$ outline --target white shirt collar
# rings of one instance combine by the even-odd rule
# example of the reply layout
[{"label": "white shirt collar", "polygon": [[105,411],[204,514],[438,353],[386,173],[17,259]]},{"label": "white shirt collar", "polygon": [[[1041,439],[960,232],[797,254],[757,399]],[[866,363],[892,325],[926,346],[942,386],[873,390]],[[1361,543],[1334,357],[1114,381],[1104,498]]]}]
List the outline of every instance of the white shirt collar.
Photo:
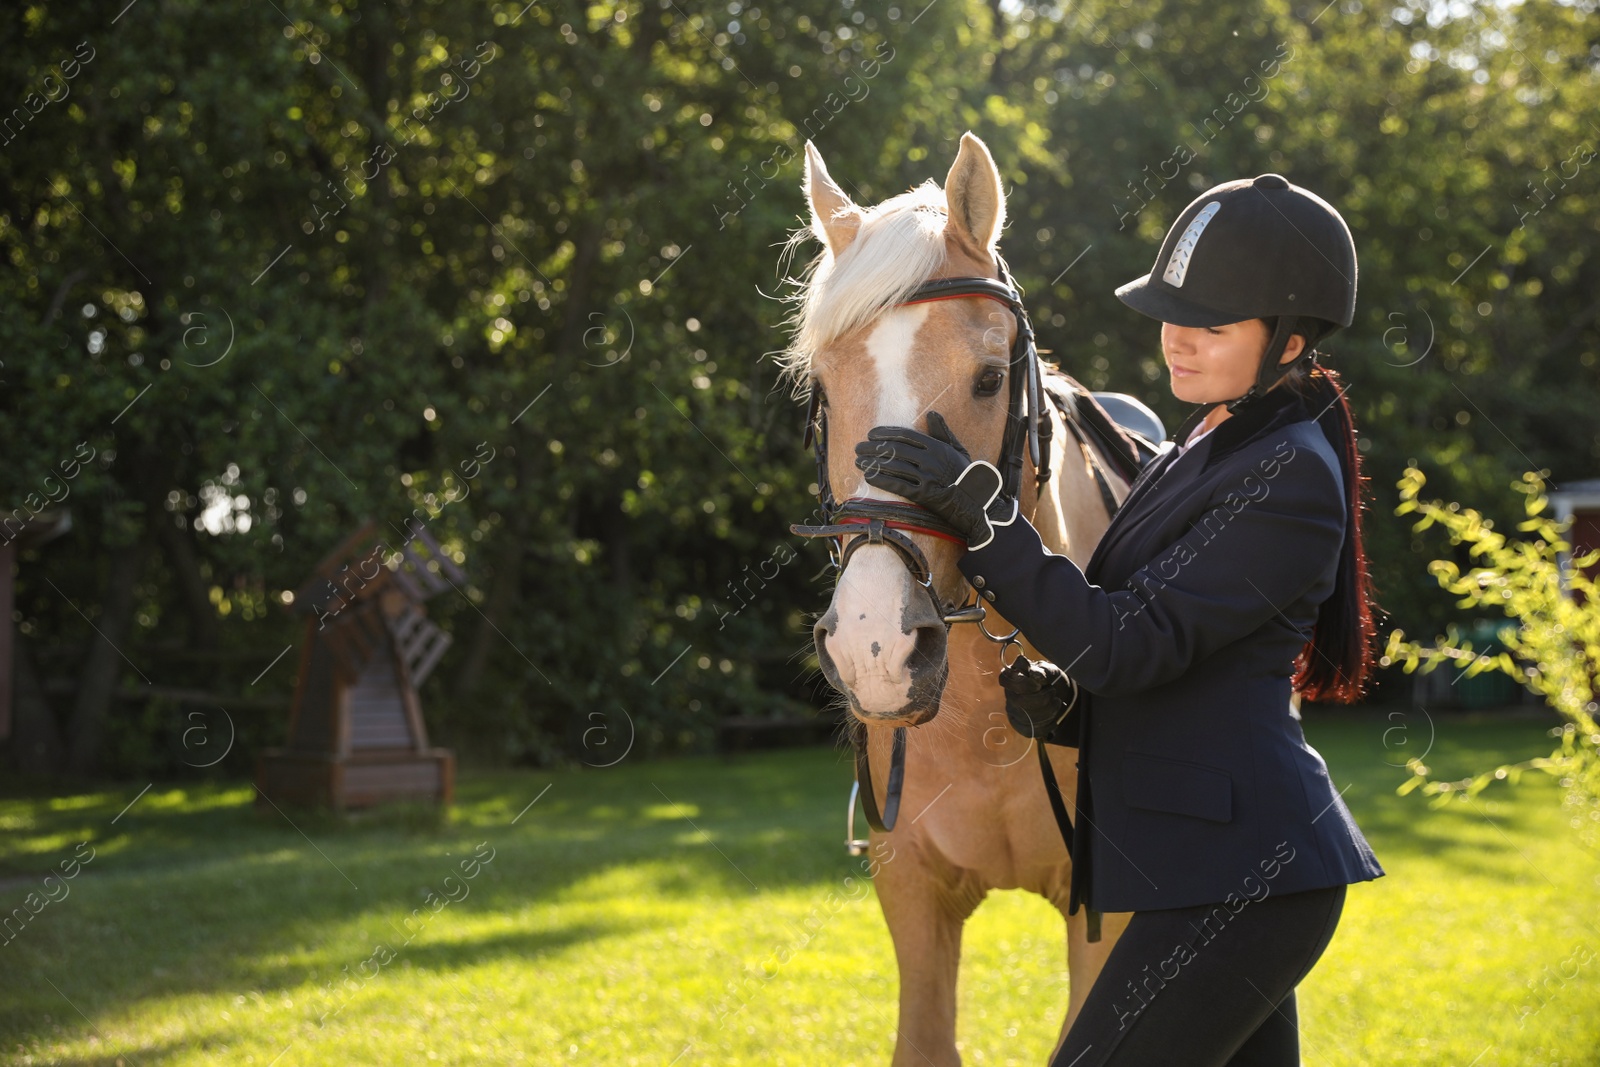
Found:
[{"label": "white shirt collar", "polygon": [[1217,426],[1213,426],[1196,434],[1192,434],[1189,440],[1185,443],[1176,446],[1177,454],[1180,456],[1190,448],[1191,448],[1208,434],[1214,430]]}]

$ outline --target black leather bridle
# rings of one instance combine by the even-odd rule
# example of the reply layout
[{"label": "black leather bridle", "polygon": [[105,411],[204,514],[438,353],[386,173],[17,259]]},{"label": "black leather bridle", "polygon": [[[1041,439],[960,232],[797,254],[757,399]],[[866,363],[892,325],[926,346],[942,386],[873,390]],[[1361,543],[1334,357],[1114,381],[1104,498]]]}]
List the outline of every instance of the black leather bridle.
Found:
[{"label": "black leather bridle", "polygon": [[[813,386],[808,405],[803,446],[814,449],[822,523],[790,525],[798,537],[829,537],[832,565],[841,575],[855,550],[864,545],[884,544],[899,552],[947,626],[965,622],[977,623],[987,637],[1003,644],[1014,643],[1019,631],[1003,637],[991,634],[982,624],[987,612],[974,592],[973,603],[948,611],[939,603],[929,562],[908,534],[923,533],[965,545],[962,534],[927,509],[909,502],[855,497],[836,502],[829,483],[826,416],[820,392]],[[1045,402],[1035,335],[1020,295],[1004,263],[997,255],[1000,278],[956,277],[936,279],[920,285],[895,306],[905,306],[974,296],[999,301],[1012,312],[1018,329],[1010,350],[1008,412],[998,465],[1003,486],[997,500],[1014,517],[1020,502],[1024,441],[1036,474],[1036,487],[1041,490],[1052,477],[1050,454],[1054,423]],[[857,786],[869,826],[882,833],[892,830],[897,819],[904,769],[906,726],[895,727],[884,811],[880,813],[874,793],[864,729],[853,730]],[[1070,823],[1062,828],[1070,852]],[[862,843],[851,841],[852,851]]]},{"label": "black leather bridle", "polygon": [[[1005,304],[1017,320],[1017,334],[1010,351],[1008,413],[998,468],[1003,479],[999,501],[1017,505],[1023,465],[1022,442],[1026,436],[1028,455],[1035,468],[1037,487],[1042,489],[1051,479],[1050,456],[1053,422],[1044,406],[1040,364],[1032,325],[1003,261],[999,261],[1000,279],[961,277],[937,279],[920,285],[894,307],[969,297],[987,298]],[[918,582],[931,593],[931,571],[922,552],[903,531],[925,533],[964,544],[960,533],[924,508],[910,502],[851,497],[840,503],[834,498],[828,476],[826,416],[820,392],[812,388],[806,416],[804,446],[814,449],[822,524],[792,524],[790,530],[801,537],[828,537],[844,543],[842,548],[831,549],[835,566],[841,569],[855,548],[863,543],[885,543],[902,553]]]}]

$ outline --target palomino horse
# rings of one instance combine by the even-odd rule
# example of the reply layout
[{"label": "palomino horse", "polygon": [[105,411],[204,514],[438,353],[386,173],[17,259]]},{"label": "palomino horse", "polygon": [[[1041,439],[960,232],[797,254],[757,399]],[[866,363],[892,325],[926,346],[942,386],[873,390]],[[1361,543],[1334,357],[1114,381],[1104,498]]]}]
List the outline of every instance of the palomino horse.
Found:
[{"label": "palomino horse", "polygon": [[[920,586],[908,564],[917,554],[858,535],[851,540],[830,606],[815,626],[816,646],[824,674],[847,701],[881,782],[890,762],[894,727],[909,727],[900,819],[891,833],[873,833],[874,882],[895,948],[900,985],[895,1067],[959,1065],[956,1037],[957,976],[963,924],[991,889],[1027,889],[1053,902],[1066,919],[1070,1001],[1060,1034],[1065,1035],[1130,914],[1104,914],[1101,940],[1088,941],[1085,908],[1066,918],[1071,863],[1052,812],[1031,741],[1011,730],[1004,712],[997,648],[974,626],[947,626],[947,616],[967,600],[971,589],[955,565],[962,545],[926,532],[912,532],[931,581]],[[871,208],[858,207],[831,178],[817,149],[808,143],[805,188],[811,207],[810,233],[824,244],[798,295],[794,339],[781,362],[797,386],[809,387],[827,414],[826,482],[843,498],[900,499],[869,486],[854,464],[854,446],[878,423],[925,427],[924,413],[936,407],[975,459],[998,459],[1007,422],[1007,374],[1021,371],[1009,358],[1020,322],[1003,303],[981,297],[905,301],[934,278],[1004,278],[996,242],[1006,214],[1000,175],[982,140],[967,132],[942,190],[930,182]],[[1040,442],[1054,475],[1040,488],[1025,448],[1019,507],[1050,549],[1084,564],[1108,523],[1107,489],[1075,436],[1062,432]],[[1075,750],[1057,749],[1056,778],[1069,807],[1076,792]],[[989,606],[989,625],[999,635],[1011,630]],[[1129,479],[1116,475],[1116,501],[1126,497]],[[1053,390],[1070,380],[1048,368]]]}]

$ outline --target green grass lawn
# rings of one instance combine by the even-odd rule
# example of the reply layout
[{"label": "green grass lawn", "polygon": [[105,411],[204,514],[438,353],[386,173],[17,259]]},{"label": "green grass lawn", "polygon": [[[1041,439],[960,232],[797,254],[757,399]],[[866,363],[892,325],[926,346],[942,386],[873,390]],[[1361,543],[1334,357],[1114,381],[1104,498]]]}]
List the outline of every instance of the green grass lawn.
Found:
[{"label": "green grass lawn", "polygon": [[[94,856],[0,951],[0,1061],[22,1064],[650,1064],[886,1064],[892,1044],[897,982],[892,950],[871,886],[845,883],[859,868],[842,848],[849,765],[841,752],[819,748],[725,759],[699,758],[563,773],[463,772],[458,803],[443,819],[400,810],[342,820],[253,809],[251,786],[154,786],[123,812],[145,784],[46,798],[9,792],[0,797],[0,907],[17,908],[63,860]],[[1541,775],[1442,811],[1394,793],[1405,754],[1427,743],[1428,724],[1346,714],[1307,725],[1389,876],[1353,887],[1334,942],[1299,991],[1306,1065],[1586,1065],[1600,1062],[1600,925],[1587,919],[1600,888],[1600,862],[1576,848],[1554,782]],[[967,1064],[1044,1064],[1067,1000],[1060,918],[1041,899],[1010,891],[989,896],[968,925],[960,991],[962,1047]],[[1441,723],[1428,762],[1444,776],[1550,750],[1542,722],[1454,718]]]}]

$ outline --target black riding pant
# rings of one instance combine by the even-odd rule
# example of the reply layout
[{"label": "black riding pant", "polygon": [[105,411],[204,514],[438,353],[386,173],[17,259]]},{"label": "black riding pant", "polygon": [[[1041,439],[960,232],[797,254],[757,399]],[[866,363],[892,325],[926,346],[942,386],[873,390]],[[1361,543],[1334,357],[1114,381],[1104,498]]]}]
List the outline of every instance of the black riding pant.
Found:
[{"label": "black riding pant", "polygon": [[1050,1067],[1300,1067],[1295,988],[1317,962],[1332,937],[1343,908],[1347,886],[1264,896],[1256,900],[1134,913]]}]

